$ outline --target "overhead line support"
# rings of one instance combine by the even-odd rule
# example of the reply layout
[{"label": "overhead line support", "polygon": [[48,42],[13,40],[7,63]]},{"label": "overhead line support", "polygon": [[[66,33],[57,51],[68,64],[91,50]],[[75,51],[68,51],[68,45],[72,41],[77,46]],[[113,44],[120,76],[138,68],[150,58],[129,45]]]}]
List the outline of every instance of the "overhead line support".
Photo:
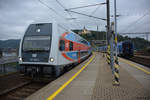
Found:
[{"label": "overhead line support", "polygon": [[103,5],[107,3],[99,3],[97,4],[90,5],[77,7],[71,8],[70,8],[67,10],[76,9],[82,8],[95,6],[99,5]]},{"label": "overhead line support", "polygon": [[97,17],[90,15],[85,14],[74,11],[68,10],[70,9],[65,9],[65,11],[66,11],[78,14],[83,15],[88,17],[92,17],[93,18],[102,20],[106,21],[107,19]]}]

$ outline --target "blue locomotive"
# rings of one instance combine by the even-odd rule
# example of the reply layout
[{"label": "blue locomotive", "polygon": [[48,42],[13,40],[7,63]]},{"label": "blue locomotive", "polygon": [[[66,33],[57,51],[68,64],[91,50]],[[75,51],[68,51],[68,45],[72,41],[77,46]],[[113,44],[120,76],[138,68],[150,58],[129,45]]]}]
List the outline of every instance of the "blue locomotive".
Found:
[{"label": "blue locomotive", "polygon": [[[133,57],[134,53],[134,46],[132,42],[130,41],[121,41],[123,42],[119,42],[117,45],[117,52],[118,56],[124,57],[125,58],[129,58]],[[98,48],[100,50],[98,51],[105,52],[106,54],[107,50],[107,46],[103,46]],[[114,49],[115,51],[115,47],[114,45]]]},{"label": "blue locomotive", "polygon": [[118,43],[117,47],[118,55],[119,56],[126,58],[130,58],[133,57],[134,53],[134,46],[132,42],[130,41],[125,41]]}]

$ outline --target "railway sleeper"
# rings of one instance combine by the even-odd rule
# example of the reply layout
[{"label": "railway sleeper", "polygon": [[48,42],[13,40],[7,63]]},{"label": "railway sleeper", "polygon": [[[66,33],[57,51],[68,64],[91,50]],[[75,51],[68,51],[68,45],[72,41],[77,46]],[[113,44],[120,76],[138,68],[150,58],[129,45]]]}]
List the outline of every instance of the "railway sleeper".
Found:
[{"label": "railway sleeper", "polygon": [[40,88],[41,87],[37,87],[33,86],[35,87],[27,87],[27,89],[34,90],[36,90]]},{"label": "railway sleeper", "polygon": [[30,93],[26,92],[17,91],[13,93],[15,96],[22,97],[26,97],[30,95]]},{"label": "railway sleeper", "polygon": [[22,92],[33,93],[35,90],[27,88],[23,89],[19,91]]},{"label": "railway sleeper", "polygon": [[8,100],[22,100],[26,98],[24,97],[22,97],[12,94],[7,96]]}]

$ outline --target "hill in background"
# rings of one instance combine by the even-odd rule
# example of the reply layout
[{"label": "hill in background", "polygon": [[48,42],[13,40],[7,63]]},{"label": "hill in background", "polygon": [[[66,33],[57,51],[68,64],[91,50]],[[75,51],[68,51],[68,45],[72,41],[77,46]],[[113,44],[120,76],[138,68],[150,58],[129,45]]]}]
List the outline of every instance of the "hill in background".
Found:
[{"label": "hill in background", "polygon": [[[131,38],[127,36],[124,37],[120,35],[118,35],[118,39],[119,43],[121,41],[127,40],[131,40],[134,44],[135,49],[138,50],[143,50],[147,48],[149,46],[150,48],[150,42],[142,38],[137,38],[139,37],[133,38]],[[92,41],[90,40],[105,40],[106,38],[106,32],[102,31],[98,32],[100,31],[91,31],[91,34],[83,34],[79,35],[86,39],[90,42]],[[19,48],[20,39],[11,39],[9,40],[0,40],[0,48]],[[76,33],[77,33],[82,30],[72,30]]]},{"label": "hill in background", "polygon": [[8,40],[0,40],[0,48],[19,48],[20,39],[10,39]]},{"label": "hill in background", "polygon": [[[150,47],[150,41],[148,41],[142,38],[137,37],[135,38],[131,38],[127,36],[118,35],[118,42],[119,42],[123,41],[128,40],[132,41],[136,50],[143,50],[147,48],[148,47]],[[91,42],[91,40],[106,40],[106,32],[102,31],[91,31],[91,34],[83,34],[79,35]],[[78,33],[79,31],[83,31],[81,30],[72,30],[76,33]]]}]

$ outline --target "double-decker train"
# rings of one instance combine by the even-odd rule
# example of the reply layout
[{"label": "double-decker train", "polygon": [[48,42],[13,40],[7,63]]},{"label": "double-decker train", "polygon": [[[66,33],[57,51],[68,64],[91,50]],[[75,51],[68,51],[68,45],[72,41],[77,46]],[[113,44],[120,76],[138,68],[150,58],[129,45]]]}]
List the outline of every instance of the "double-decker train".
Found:
[{"label": "double-decker train", "polygon": [[70,67],[70,65],[79,63],[88,57],[91,53],[91,46],[89,42],[83,38],[68,29],[64,26],[60,24],[53,20],[54,21],[48,22],[37,22],[29,25],[29,26],[25,32],[25,33],[20,43],[19,54],[19,63],[21,72],[25,73],[23,74],[38,75],[49,75],[54,74],[56,77],[60,75],[64,69]]},{"label": "double-decker train", "polygon": [[[123,42],[119,42],[117,45],[117,52],[118,56],[124,57],[125,58],[129,58],[133,57],[134,53],[134,46],[132,42],[130,41],[121,41]],[[107,46],[103,46],[98,48],[100,50],[98,51],[106,52],[107,50]],[[114,49],[115,51],[115,47],[114,45]]]}]

